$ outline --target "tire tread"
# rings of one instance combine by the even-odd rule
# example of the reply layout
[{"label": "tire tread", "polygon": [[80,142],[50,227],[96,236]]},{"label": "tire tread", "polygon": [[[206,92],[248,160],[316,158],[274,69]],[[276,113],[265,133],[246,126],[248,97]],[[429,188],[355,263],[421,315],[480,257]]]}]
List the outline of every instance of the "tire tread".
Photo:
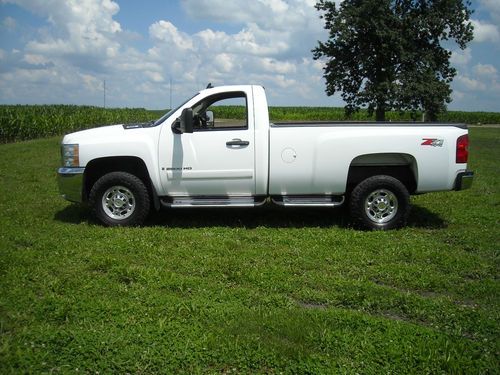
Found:
[{"label": "tire tread", "polygon": [[[147,188],[141,179],[132,174],[125,172],[116,171],[106,174],[97,180],[90,191],[89,198],[89,204],[91,208],[93,216],[95,217],[106,226],[137,226],[142,224],[148,215],[150,210],[150,198]],[[106,215],[102,209],[101,204],[101,196],[107,188],[114,185],[124,185],[133,191],[136,202],[135,210],[131,216],[123,220],[119,220],[113,219]]]},{"label": "tire tread", "polygon": [[[394,177],[386,175],[377,175],[368,178],[359,183],[351,192],[349,205],[350,215],[354,225],[369,229],[380,230],[386,230],[399,228],[405,225],[410,211],[409,193],[404,184]],[[398,211],[395,218],[385,223],[377,224],[370,220],[366,215],[364,207],[364,202],[368,194],[379,188],[386,188],[394,193],[398,199]]]}]

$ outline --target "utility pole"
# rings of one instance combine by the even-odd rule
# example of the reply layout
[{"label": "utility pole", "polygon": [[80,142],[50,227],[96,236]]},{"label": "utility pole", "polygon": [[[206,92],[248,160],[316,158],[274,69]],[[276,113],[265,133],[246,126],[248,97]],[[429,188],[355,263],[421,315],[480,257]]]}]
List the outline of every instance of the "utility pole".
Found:
[{"label": "utility pole", "polygon": [[104,109],[106,109],[106,80],[104,80],[103,83],[103,87],[104,95],[103,99],[104,103]]},{"label": "utility pole", "polygon": [[170,85],[170,105],[169,109],[170,111],[173,107],[172,106],[172,79],[170,75],[169,79]]}]

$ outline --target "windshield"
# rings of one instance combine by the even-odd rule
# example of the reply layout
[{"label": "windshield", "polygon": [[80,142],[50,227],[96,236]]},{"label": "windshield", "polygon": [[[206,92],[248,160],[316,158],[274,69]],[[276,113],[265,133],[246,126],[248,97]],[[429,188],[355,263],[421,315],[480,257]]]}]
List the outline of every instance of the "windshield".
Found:
[{"label": "windshield", "polygon": [[156,126],[160,124],[170,117],[176,111],[190,100],[195,97],[198,93],[192,97],[188,99],[181,104],[177,107],[171,110],[165,114],[160,118],[153,123],[153,126]]}]

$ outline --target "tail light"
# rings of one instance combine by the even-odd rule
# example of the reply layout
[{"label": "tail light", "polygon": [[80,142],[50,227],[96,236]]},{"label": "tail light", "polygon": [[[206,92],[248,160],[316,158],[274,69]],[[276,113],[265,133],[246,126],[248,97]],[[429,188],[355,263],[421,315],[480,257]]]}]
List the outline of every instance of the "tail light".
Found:
[{"label": "tail light", "polygon": [[461,136],[457,139],[456,154],[456,163],[467,163],[468,159],[468,153],[469,139],[467,134]]}]

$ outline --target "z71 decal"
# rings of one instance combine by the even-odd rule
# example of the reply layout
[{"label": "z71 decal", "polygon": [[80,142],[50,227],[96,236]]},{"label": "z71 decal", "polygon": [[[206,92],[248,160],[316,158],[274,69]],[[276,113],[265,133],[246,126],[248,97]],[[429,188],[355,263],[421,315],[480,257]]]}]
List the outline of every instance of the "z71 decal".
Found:
[{"label": "z71 decal", "polygon": [[423,146],[443,147],[444,140],[443,139],[427,138],[422,138],[423,142],[420,144]]}]

